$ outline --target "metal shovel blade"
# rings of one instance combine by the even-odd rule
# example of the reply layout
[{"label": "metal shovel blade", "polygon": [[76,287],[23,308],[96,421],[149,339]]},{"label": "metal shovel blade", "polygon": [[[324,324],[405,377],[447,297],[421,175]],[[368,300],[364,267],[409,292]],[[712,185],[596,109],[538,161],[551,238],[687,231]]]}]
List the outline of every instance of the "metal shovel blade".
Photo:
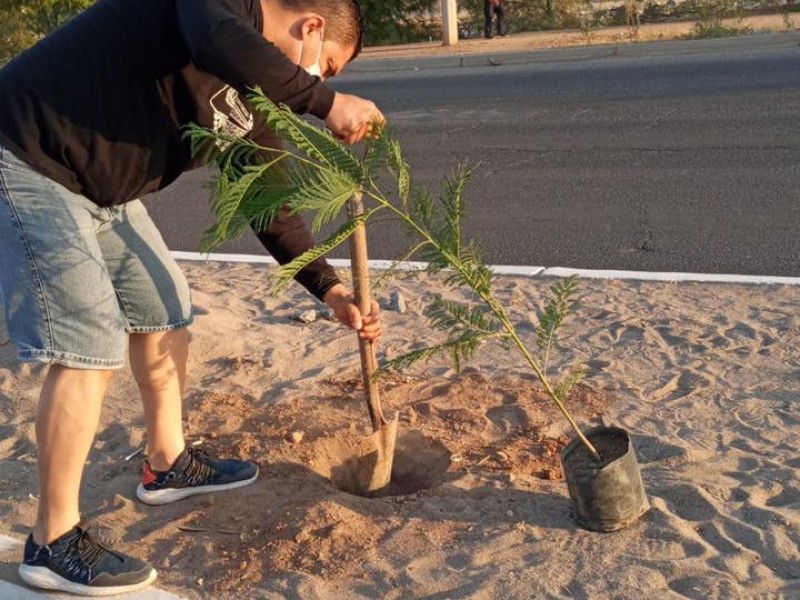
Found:
[{"label": "metal shovel blade", "polygon": [[373,343],[361,339],[359,344],[366,403],[373,430],[372,434],[360,440],[356,474],[360,494],[367,496],[371,496],[384,489],[390,484],[399,424],[399,415],[395,414],[389,421],[385,418],[381,409],[380,396],[376,379],[373,376],[377,368]]}]

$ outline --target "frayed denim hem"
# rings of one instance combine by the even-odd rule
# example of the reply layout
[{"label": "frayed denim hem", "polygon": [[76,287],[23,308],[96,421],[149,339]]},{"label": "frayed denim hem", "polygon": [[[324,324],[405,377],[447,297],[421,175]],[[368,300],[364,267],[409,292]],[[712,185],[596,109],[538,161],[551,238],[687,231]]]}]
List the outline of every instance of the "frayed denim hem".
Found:
[{"label": "frayed denim hem", "polygon": [[125,365],[125,359],[104,359],[93,357],[88,357],[60,351],[27,349],[18,351],[18,359],[22,362],[38,362],[52,365],[56,364],[75,369],[96,370],[115,370],[122,369]]},{"label": "frayed denim hem", "polygon": [[143,334],[170,331],[187,327],[193,323],[193,315],[188,318],[174,323],[161,326],[146,326],[126,327],[126,331],[130,334]]}]

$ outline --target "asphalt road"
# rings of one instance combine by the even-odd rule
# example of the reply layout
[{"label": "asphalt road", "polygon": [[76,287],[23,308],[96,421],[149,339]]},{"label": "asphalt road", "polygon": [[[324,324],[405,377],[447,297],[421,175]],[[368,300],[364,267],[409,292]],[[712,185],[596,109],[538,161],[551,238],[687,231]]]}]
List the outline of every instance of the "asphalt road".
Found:
[{"label": "asphalt road", "polygon": [[[458,161],[480,163],[466,195],[470,205],[467,233],[479,239],[488,263],[585,268],[800,276],[800,36],[795,32],[725,40],[641,44],[616,48],[608,46],[482,57],[364,62],[335,83],[335,88],[376,99],[393,125],[418,183],[437,188]],[[172,249],[197,251],[199,237],[209,222],[206,193],[201,184],[207,173],[192,173],[146,202]],[[397,258],[406,246],[396,227],[374,227],[370,232],[371,258]],[[222,251],[264,253],[252,235],[225,247]]]}]

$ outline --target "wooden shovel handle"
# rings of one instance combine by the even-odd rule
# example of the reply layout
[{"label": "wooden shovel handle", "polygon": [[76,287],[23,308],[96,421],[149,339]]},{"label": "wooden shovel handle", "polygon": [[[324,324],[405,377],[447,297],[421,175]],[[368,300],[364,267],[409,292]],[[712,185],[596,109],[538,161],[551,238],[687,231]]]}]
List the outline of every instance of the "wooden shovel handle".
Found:
[{"label": "wooden shovel handle", "polygon": [[[350,246],[351,266],[356,304],[363,316],[369,315],[371,309],[370,286],[368,264],[366,230],[364,223],[360,223],[349,239]],[[363,380],[369,414],[373,426],[373,430],[377,431],[385,421],[381,411],[378,387],[373,375],[376,369],[375,349],[372,343],[359,337],[359,346]],[[361,216],[364,212],[361,192],[357,192],[348,202],[348,211],[351,217]]]}]

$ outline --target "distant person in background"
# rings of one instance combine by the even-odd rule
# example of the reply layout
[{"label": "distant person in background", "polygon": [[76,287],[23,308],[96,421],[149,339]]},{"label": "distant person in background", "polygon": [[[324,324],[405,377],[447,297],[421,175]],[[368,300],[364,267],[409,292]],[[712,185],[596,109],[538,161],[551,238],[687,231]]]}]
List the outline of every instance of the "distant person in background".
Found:
[{"label": "distant person in background", "polygon": [[492,24],[494,14],[497,18],[497,34],[504,37],[507,34],[504,17],[504,8],[501,0],[484,0],[484,6],[485,24],[484,31],[486,39],[491,39],[493,36],[493,29]]}]

